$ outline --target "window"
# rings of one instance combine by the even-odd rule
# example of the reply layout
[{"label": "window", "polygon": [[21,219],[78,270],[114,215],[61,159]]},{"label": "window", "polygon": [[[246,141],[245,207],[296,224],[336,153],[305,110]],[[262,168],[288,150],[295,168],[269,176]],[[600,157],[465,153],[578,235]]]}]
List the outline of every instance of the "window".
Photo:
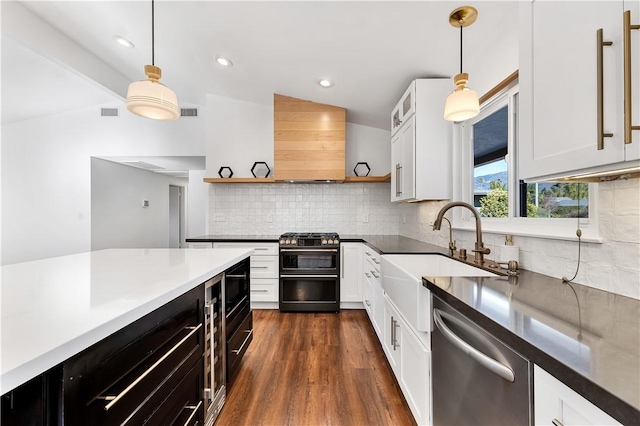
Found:
[{"label": "window", "polygon": [[[542,236],[575,238],[576,217],[583,229],[595,213],[595,198],[589,184],[582,183],[552,182],[527,183],[518,178],[517,162],[518,132],[518,86],[516,81],[481,106],[480,114],[460,125],[458,161],[460,170],[454,177],[454,188],[460,191],[453,196],[474,205],[483,218],[483,231]],[[458,228],[471,227],[468,214],[458,212],[454,217]],[[595,223],[589,237],[593,241],[598,239]]]}]

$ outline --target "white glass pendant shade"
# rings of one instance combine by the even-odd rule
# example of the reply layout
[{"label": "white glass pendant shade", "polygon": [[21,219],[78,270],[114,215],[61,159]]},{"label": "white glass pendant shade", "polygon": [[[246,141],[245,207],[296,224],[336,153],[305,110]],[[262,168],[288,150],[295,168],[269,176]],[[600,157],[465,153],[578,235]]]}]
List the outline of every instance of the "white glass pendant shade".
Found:
[{"label": "white glass pendant shade", "polygon": [[468,74],[464,73],[454,76],[454,81],[457,87],[446,99],[444,111],[444,119],[450,121],[463,121],[471,118],[475,116],[479,113],[479,98],[477,92],[465,86],[468,80]]},{"label": "white glass pendant shade", "polygon": [[477,92],[468,88],[463,88],[462,90],[456,89],[447,97],[444,112],[444,119],[450,121],[463,121],[476,116],[479,112],[479,100]]},{"label": "white glass pendant shade", "polygon": [[180,115],[176,93],[158,81],[161,74],[159,67],[145,66],[145,71],[149,79],[147,80],[134,82],[129,85],[126,103],[127,108],[130,112],[143,117],[152,119],[169,121],[177,119]]}]

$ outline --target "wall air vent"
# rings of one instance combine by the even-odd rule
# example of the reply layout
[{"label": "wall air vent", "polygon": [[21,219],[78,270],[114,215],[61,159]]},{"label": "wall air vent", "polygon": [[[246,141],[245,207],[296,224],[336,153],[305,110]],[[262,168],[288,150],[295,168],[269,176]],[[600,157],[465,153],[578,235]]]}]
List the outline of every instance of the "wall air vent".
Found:
[{"label": "wall air vent", "polygon": [[198,109],[196,108],[181,108],[181,117],[197,117],[198,115]]},{"label": "wall air vent", "polygon": [[118,117],[119,115],[119,109],[117,108],[101,108],[101,116],[104,117]]}]

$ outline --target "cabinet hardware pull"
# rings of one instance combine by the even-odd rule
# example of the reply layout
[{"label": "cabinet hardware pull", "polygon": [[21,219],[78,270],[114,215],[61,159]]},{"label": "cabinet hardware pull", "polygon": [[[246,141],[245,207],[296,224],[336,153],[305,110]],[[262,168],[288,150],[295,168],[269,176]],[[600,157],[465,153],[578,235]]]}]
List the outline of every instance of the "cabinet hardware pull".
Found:
[{"label": "cabinet hardware pull", "polygon": [[597,136],[597,150],[604,150],[604,138],[609,137],[613,137],[613,133],[606,133],[604,130],[604,88],[603,79],[604,81],[603,72],[603,46],[611,46],[613,43],[609,41],[603,41],[603,29],[598,29],[597,32]]},{"label": "cabinet hardware pull", "polygon": [[399,166],[398,173],[399,177],[398,182],[399,192],[400,196],[403,192],[402,183],[402,170],[403,168],[400,164]]},{"label": "cabinet hardware pull", "polygon": [[296,278],[334,278],[332,279],[338,278],[338,275],[322,275],[318,274],[320,275],[281,275],[281,279]]},{"label": "cabinet hardware pull", "polygon": [[104,408],[105,411],[109,410],[133,388],[149,374],[176,350],[193,335],[202,327],[202,323],[201,323],[194,327],[188,327],[184,328],[192,330],[181,340],[167,352],[158,360],[150,367],[137,378],[128,386],[110,401]]},{"label": "cabinet hardware pull", "polygon": [[340,254],[340,262],[341,274],[341,278],[344,278],[344,251],[341,251]]},{"label": "cabinet hardware pull", "polygon": [[254,250],[257,251],[265,251],[269,250],[269,248],[261,247],[255,247]]},{"label": "cabinet hardware pull", "polygon": [[270,267],[266,266],[251,266],[250,269],[267,269]]},{"label": "cabinet hardware pull", "polygon": [[554,418],[551,423],[555,426],[564,426],[562,422],[561,422],[557,419]]},{"label": "cabinet hardware pull", "polygon": [[393,349],[395,350],[400,346],[397,341],[397,328],[399,328],[399,326],[398,321],[395,321],[394,319],[394,331],[393,336],[394,334],[393,341]]},{"label": "cabinet hardware pull", "polygon": [[236,304],[236,305],[227,315],[226,313],[226,318],[229,318],[239,307],[243,305],[243,303],[247,300],[247,296],[244,296],[240,302]]},{"label": "cabinet hardware pull", "polygon": [[433,309],[433,314],[434,322],[436,326],[441,332],[444,338],[459,349],[468,355],[478,363],[503,379],[512,383],[515,381],[515,375],[513,371],[510,367],[503,364],[488,356],[469,344],[457,335],[445,325],[442,316],[453,319],[450,315],[437,309]]},{"label": "cabinet hardware pull", "polygon": [[309,252],[309,251],[314,253],[319,252],[336,252],[339,250],[335,249],[314,249],[310,250],[306,249],[283,249],[285,248],[279,250],[282,252]]},{"label": "cabinet hardware pull", "polygon": [[632,120],[632,92],[631,45],[631,30],[640,30],[640,25],[631,25],[631,10],[624,11],[623,20],[623,35],[624,79],[624,143],[628,144],[632,143],[632,130],[640,130],[640,125],[633,125]]},{"label": "cabinet hardware pull", "polygon": [[380,264],[380,260],[379,262],[376,258],[372,258],[373,262],[377,264]]},{"label": "cabinet hardware pull", "polygon": [[200,407],[202,403],[200,400],[196,406],[193,406],[189,405],[184,407],[192,410],[192,413],[184,424],[184,426],[187,426],[191,422],[193,418],[196,414]]},{"label": "cabinet hardware pull", "polygon": [[248,334],[244,341],[240,347],[239,349],[233,350],[232,351],[233,353],[238,354],[241,352],[245,345],[252,335],[253,333],[253,329],[249,330],[245,330]]},{"label": "cabinet hardware pull", "polygon": [[376,278],[379,278],[379,274],[378,276],[374,271],[370,271],[372,275]]},{"label": "cabinet hardware pull", "polygon": [[260,293],[266,293],[270,290],[264,289],[257,289],[255,290],[250,290],[251,292]]},{"label": "cabinet hardware pull", "polygon": [[391,323],[390,338],[390,343],[393,347],[394,343],[394,335],[395,333],[394,320],[392,316],[390,318]]},{"label": "cabinet hardware pull", "polygon": [[365,274],[367,278],[371,278],[371,275],[367,272],[365,272]]}]

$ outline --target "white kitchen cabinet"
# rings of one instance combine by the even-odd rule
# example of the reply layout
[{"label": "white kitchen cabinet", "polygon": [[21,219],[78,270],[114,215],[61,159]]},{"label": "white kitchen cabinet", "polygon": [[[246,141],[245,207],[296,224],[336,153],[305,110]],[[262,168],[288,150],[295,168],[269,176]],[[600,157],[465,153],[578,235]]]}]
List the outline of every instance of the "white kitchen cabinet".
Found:
[{"label": "white kitchen cabinet", "polygon": [[[640,165],[640,132],[633,131],[633,143],[624,145],[623,136],[623,11],[632,8],[632,24],[640,22],[638,1],[617,1],[549,2],[522,2],[520,6],[519,135],[519,178],[532,179]],[[603,132],[613,135],[604,139],[603,149],[598,149],[597,29],[603,29],[603,40],[613,43],[602,48],[603,81]],[[634,103],[633,121],[636,126],[640,121],[640,71],[637,64],[640,53],[640,31],[632,31],[632,57],[635,64],[632,74]]]},{"label": "white kitchen cabinet", "polygon": [[213,248],[213,243],[211,242],[189,242],[188,244],[188,248],[193,249],[198,249]]},{"label": "white kitchen cabinet", "polygon": [[212,248],[242,248],[253,249],[254,253],[250,257],[250,296],[252,309],[273,309],[278,307],[279,295],[279,257],[278,253],[279,247],[278,243],[264,242],[214,242]]},{"label": "white kitchen cabinet", "polygon": [[391,127],[393,136],[401,127],[404,122],[415,113],[415,96],[416,86],[413,81],[409,86],[392,112]]},{"label": "white kitchen cabinet", "polygon": [[399,103],[400,108],[407,103],[407,115],[402,121],[396,132],[392,132],[391,167],[391,201],[442,200],[451,198],[451,163],[452,141],[452,124],[443,119],[443,101],[452,89],[450,79],[418,79],[413,81],[405,94],[409,93],[410,97]]},{"label": "white kitchen cabinet", "polygon": [[535,425],[546,425],[561,424],[565,426],[590,425],[619,425],[621,424],[537,365],[534,365],[534,391]]},{"label": "white kitchen cabinet", "polygon": [[341,260],[340,269],[340,294],[341,308],[362,308],[362,303],[363,299],[362,292],[362,243],[340,243]]},{"label": "white kitchen cabinet", "polygon": [[383,348],[406,400],[418,425],[430,425],[431,409],[430,386],[431,388],[430,371],[431,362],[429,348],[417,337],[389,299],[385,296],[384,310],[385,316]]},{"label": "white kitchen cabinet", "polygon": [[399,330],[400,326],[400,316],[396,310],[387,298],[384,298],[383,302],[384,320],[382,330],[383,328],[383,338],[382,345],[390,365],[397,379],[400,371],[400,350],[402,343],[402,334]]},{"label": "white kitchen cabinet", "polygon": [[[381,276],[381,264],[380,255],[368,246],[364,245],[363,249],[364,257],[362,271],[364,279],[369,287],[370,293],[368,312],[373,326],[379,339],[383,340],[384,308],[384,293],[382,289]],[[363,301],[367,305],[367,299]]]}]

